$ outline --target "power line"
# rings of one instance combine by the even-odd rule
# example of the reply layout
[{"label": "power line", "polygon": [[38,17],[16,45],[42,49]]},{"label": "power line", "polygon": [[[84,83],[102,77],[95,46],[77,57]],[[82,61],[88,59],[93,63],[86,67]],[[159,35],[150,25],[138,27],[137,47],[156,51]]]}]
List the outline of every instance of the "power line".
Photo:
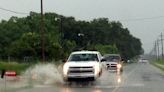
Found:
[{"label": "power line", "polygon": [[[121,19],[117,21],[128,21],[126,22],[135,21],[141,21],[150,20],[157,19],[164,18],[164,14],[163,16],[159,16],[149,17],[141,18],[127,19]],[[17,14],[21,14],[26,15],[30,13],[20,12],[9,9],[4,8],[0,6],[0,10],[6,11]]]},{"label": "power line", "polygon": [[[128,22],[133,21],[141,21],[150,20],[157,19],[164,18],[164,14],[163,16],[159,16],[149,17],[141,18],[127,19],[121,19],[117,21],[128,21],[126,22],[130,21]],[[9,9],[4,8],[0,6],[0,10],[6,11],[17,14],[21,14],[26,15],[30,13],[20,12]]]},{"label": "power line", "polygon": [[164,16],[156,16],[154,17],[149,17],[145,18],[147,17],[143,18],[137,18],[131,19],[119,20],[120,21],[128,21],[126,22],[131,21],[139,21],[152,20],[157,19],[164,18]]},{"label": "power line", "polygon": [[27,15],[29,13],[20,12],[8,9],[1,7],[0,6],[0,10],[1,10],[13,13],[18,14]]}]

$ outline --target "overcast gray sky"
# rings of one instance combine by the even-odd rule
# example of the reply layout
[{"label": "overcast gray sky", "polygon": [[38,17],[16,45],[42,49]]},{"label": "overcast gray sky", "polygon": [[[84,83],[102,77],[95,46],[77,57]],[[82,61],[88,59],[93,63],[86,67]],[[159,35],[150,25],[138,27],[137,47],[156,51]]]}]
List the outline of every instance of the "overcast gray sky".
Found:
[{"label": "overcast gray sky", "polygon": [[[147,53],[152,49],[154,41],[157,39],[161,32],[163,32],[164,34],[164,17],[150,19],[148,20],[140,20],[143,18],[149,18],[153,17],[164,16],[164,0],[43,0],[44,2],[44,12],[54,12],[67,16],[73,16],[77,19],[84,20],[91,20],[95,18],[104,17],[110,18],[108,19],[111,20],[120,20],[124,27],[126,27],[130,30],[131,34],[138,38],[140,38],[143,44],[143,48]],[[16,11],[21,12],[29,13],[31,11],[40,12],[40,0],[0,0],[0,8],[4,8]],[[15,14],[7,11],[0,10],[0,20],[4,19],[8,19],[12,16],[17,16],[21,17],[26,15]],[[141,19],[138,21],[134,19],[136,19]]]}]

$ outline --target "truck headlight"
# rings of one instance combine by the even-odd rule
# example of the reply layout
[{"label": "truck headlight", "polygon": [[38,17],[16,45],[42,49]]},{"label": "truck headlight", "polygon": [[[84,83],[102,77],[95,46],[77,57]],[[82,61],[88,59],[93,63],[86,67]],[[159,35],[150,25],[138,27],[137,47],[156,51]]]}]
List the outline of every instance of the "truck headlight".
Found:
[{"label": "truck headlight", "polygon": [[117,68],[119,68],[119,69],[123,66],[121,64],[117,64]]},{"label": "truck headlight", "polygon": [[96,76],[98,73],[99,75],[100,69],[99,65],[95,65],[94,68]]},{"label": "truck headlight", "polygon": [[68,64],[64,64],[63,69],[63,74],[66,75],[67,75],[69,67]]}]

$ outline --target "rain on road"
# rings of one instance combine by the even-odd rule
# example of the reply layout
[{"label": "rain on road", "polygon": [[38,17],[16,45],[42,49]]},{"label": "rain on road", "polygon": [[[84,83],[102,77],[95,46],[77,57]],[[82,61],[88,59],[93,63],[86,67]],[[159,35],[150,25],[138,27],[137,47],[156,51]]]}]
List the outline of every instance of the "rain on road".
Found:
[{"label": "rain on road", "polygon": [[45,92],[163,92],[164,88],[164,72],[161,71],[157,68],[148,63],[146,64],[139,63],[135,63],[133,64],[129,64],[124,67],[124,70],[122,74],[116,74],[115,72],[111,72],[104,70],[104,71],[101,77],[94,82],[90,83],[86,82],[80,82],[76,83],[74,82],[70,84],[68,84],[64,83],[57,86],[56,84],[46,85],[29,85],[21,87],[18,86],[22,85],[16,82],[7,81],[6,84],[6,91],[5,89],[5,85],[4,80],[0,79],[0,91],[3,92]]}]

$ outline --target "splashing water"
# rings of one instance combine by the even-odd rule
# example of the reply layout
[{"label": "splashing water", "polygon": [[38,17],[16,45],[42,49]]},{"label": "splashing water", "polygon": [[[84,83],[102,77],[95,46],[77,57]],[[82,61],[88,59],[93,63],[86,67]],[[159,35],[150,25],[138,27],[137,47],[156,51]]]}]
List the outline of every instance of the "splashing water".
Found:
[{"label": "splashing water", "polygon": [[32,84],[61,84],[63,83],[62,76],[60,70],[61,72],[61,67],[59,66],[58,68],[56,65],[49,63],[47,64],[38,64],[33,67],[30,68],[26,70],[24,74],[23,73],[24,78],[25,76],[27,80],[28,78],[29,83]]}]

